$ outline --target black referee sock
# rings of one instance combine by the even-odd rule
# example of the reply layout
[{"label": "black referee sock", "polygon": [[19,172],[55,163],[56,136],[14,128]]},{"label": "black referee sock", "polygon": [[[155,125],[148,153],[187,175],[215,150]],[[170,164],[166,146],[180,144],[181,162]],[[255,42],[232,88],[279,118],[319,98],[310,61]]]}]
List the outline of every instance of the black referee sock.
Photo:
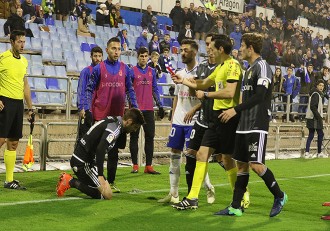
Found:
[{"label": "black referee sock", "polygon": [[247,187],[249,179],[249,173],[245,172],[241,173],[238,173],[237,175],[237,179],[235,185],[234,193],[233,196],[233,200],[231,206],[236,209],[239,208],[240,208],[242,199]]},{"label": "black referee sock", "polygon": [[87,195],[95,199],[101,199],[101,195],[100,191],[96,188],[91,187],[81,182],[77,179],[73,178],[69,183],[71,187],[78,189],[78,190]]},{"label": "black referee sock", "polygon": [[186,156],[186,163],[185,168],[186,174],[185,172],[186,177],[186,181],[188,188],[188,195],[191,189],[192,184],[193,180],[194,173],[196,166],[196,159],[192,157],[188,156]]},{"label": "black referee sock", "polygon": [[276,198],[282,198],[284,195],[285,194],[281,191],[279,186],[275,179],[274,175],[271,170],[267,168],[267,169],[264,174],[260,176],[264,181],[269,190],[274,196]]}]

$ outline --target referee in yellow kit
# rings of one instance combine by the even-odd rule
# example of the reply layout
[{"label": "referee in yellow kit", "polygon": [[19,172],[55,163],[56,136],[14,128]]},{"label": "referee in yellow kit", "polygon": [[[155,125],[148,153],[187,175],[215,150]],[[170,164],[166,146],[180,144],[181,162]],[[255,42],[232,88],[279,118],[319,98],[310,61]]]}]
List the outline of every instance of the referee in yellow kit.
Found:
[{"label": "referee in yellow kit", "polygon": [[11,49],[8,50],[0,54],[0,147],[6,142],[7,146],[4,153],[4,159],[6,170],[6,180],[4,184],[4,188],[20,190],[24,190],[27,188],[20,186],[18,181],[13,179],[14,168],[16,160],[16,151],[19,139],[22,138],[23,117],[24,109],[23,99],[25,99],[28,109],[28,120],[30,120],[33,113],[30,89],[27,78],[25,76],[27,72],[28,63],[25,57],[21,55],[25,45],[25,32],[21,31],[12,31],[10,37]]}]

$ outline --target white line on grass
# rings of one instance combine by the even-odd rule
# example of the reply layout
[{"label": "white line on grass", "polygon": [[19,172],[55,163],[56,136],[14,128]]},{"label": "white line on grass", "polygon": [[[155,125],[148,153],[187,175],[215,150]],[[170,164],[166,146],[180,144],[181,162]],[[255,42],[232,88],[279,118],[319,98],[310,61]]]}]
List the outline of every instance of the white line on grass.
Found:
[{"label": "white line on grass", "polygon": [[[27,201],[12,202],[4,203],[0,203],[0,207],[16,205],[29,204],[35,204],[49,202],[56,202],[74,200],[79,200],[84,198],[74,197],[68,197],[70,198],[54,199],[37,200]],[[321,174],[317,175],[305,176],[286,178],[282,178],[276,179],[279,181],[285,181],[295,179],[303,179],[314,178],[330,176],[330,174]],[[167,189],[163,189],[144,191],[136,189],[132,191],[134,192],[127,192],[130,194],[140,194],[147,193],[162,192],[166,192],[169,190]],[[227,183],[225,184],[217,184],[213,186],[219,187],[226,186],[230,185]],[[261,180],[259,180],[257,181],[248,182],[251,184],[252,183],[259,183],[264,182]]]},{"label": "white line on grass", "polygon": [[39,203],[52,202],[56,201],[56,202],[60,201],[64,201],[75,200],[83,199],[84,198],[72,197],[68,197],[70,198],[56,199],[52,199],[38,200],[26,201],[12,202],[4,203],[0,203],[0,206],[10,206],[14,205],[29,204],[35,204]]},{"label": "white line on grass", "polygon": [[[330,176],[330,174],[318,174],[320,175],[303,176],[287,178],[279,178],[275,180],[280,181],[286,181],[294,179],[305,179],[312,178],[325,177]],[[131,192],[127,192],[130,194],[141,194],[146,193],[163,192],[168,192],[169,189],[159,189],[157,190],[150,190],[146,191],[138,190],[134,190]],[[222,184],[216,184],[212,186],[214,186],[218,187],[227,186],[229,185],[229,183],[226,183]],[[248,183],[250,184],[258,183],[262,183],[265,181],[261,180],[256,180],[258,181],[252,181]],[[183,189],[187,187],[179,187]]]}]

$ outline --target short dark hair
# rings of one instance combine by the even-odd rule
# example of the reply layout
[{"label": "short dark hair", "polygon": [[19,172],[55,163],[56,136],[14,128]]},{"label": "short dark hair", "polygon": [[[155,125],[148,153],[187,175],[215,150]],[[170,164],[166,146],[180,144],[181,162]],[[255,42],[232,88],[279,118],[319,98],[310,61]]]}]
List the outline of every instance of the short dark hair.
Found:
[{"label": "short dark hair", "polygon": [[291,69],[293,72],[293,69],[290,65],[287,69],[287,70]]},{"label": "short dark hair", "polygon": [[140,110],[135,108],[130,108],[132,109],[127,110],[124,115],[123,118],[125,120],[132,119],[133,123],[136,124],[142,125],[145,124],[145,120],[143,115],[141,111]]},{"label": "short dark hair", "polygon": [[140,54],[149,53],[148,49],[145,47],[143,46],[139,48],[137,52],[138,57]]},{"label": "short dark hair", "polygon": [[117,37],[113,37],[109,39],[107,43],[107,47],[111,42],[116,42],[120,43],[120,39]]},{"label": "short dark hair", "polygon": [[231,41],[228,35],[221,34],[219,35],[215,35],[213,36],[211,41],[214,41],[215,44],[213,45],[217,48],[215,49],[220,49],[218,48],[223,47],[225,53],[228,55],[230,54],[233,46]]},{"label": "short dark hair", "polygon": [[163,47],[163,52],[168,51],[170,51],[170,49],[166,47],[164,49]]},{"label": "short dark hair", "polygon": [[205,37],[205,38],[209,37],[214,38],[212,37],[216,34],[212,33],[208,33]]},{"label": "short dark hair", "polygon": [[11,32],[10,36],[10,40],[14,42],[19,37],[24,36],[26,35],[25,31],[17,30],[15,30]]},{"label": "short dark hair", "polygon": [[92,48],[91,52],[91,56],[93,56],[93,53],[101,53],[103,56],[103,52],[102,48],[98,47],[100,46],[96,46]]},{"label": "short dark hair", "polygon": [[243,43],[243,40],[247,47],[248,47],[252,46],[254,50],[255,53],[260,54],[261,52],[263,41],[263,36],[261,34],[257,33],[244,33],[242,37],[242,41]]},{"label": "short dark hair", "polygon": [[192,39],[183,39],[181,43],[181,45],[182,45],[186,44],[191,46],[191,48],[196,49],[194,50],[198,51],[199,47],[196,41]]}]

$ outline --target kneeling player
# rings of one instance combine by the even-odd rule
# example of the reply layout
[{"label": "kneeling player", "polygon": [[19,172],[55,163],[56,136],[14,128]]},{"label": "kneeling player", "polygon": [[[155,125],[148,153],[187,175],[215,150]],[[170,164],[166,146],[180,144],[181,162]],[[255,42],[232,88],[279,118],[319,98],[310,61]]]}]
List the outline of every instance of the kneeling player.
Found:
[{"label": "kneeling player", "polygon": [[114,146],[119,136],[123,133],[128,133],[133,132],[139,129],[141,125],[145,123],[142,113],[137,109],[132,108],[124,114],[123,118],[119,116],[115,117],[110,116],[95,123],[77,144],[70,162],[72,168],[77,178],[73,178],[70,174],[64,173],[61,174],[57,187],[57,195],[60,197],[64,195],[65,191],[72,187],[77,189],[89,196],[95,199],[111,199],[112,195],[112,191],[108,182],[104,176],[103,171],[103,167],[105,156]]}]

